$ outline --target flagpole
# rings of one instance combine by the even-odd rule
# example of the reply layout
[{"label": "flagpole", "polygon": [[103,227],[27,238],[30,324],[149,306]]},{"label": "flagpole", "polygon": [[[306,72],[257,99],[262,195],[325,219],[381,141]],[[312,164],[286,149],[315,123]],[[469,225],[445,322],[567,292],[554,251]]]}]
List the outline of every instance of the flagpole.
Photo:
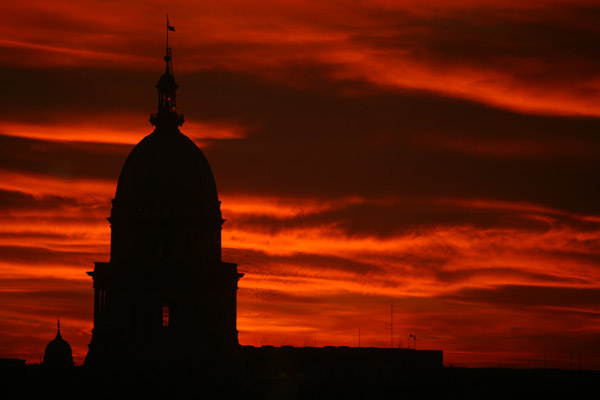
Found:
[{"label": "flagpole", "polygon": [[167,13],[167,17],[166,32],[166,47],[167,49],[166,52],[168,56],[168,38],[169,26],[169,22],[168,15]]}]

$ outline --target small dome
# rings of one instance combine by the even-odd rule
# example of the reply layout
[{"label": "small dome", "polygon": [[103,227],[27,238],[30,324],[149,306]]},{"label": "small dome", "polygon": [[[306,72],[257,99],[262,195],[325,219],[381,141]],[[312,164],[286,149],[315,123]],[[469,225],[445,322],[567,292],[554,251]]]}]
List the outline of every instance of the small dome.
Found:
[{"label": "small dome", "polygon": [[157,82],[156,88],[160,91],[168,92],[172,92],[176,90],[178,86],[175,81],[174,76],[167,70],[159,79],[158,84]]},{"label": "small dome", "polygon": [[44,365],[51,368],[68,368],[73,366],[72,348],[62,337],[60,333],[60,328],[59,328],[55,339],[49,342],[45,349],[44,360]]}]

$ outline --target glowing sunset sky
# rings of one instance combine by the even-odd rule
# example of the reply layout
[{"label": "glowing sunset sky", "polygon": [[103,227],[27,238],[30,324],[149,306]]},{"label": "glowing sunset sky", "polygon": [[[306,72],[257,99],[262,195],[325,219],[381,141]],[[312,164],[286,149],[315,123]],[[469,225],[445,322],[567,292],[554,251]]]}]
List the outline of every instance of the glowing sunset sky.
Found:
[{"label": "glowing sunset sky", "polygon": [[108,217],[120,169],[131,148],[153,129],[147,120],[157,107],[156,82],[164,70],[165,13],[178,31],[171,34],[179,110],[187,119],[181,130],[200,146],[213,167],[223,211],[223,260],[239,264],[238,323],[241,345],[358,345],[359,328],[362,346],[390,346],[390,304],[394,305],[394,344],[406,346],[409,333],[417,336],[417,348],[444,349],[445,365],[543,367],[569,367],[569,352],[581,353],[584,368],[600,368],[600,5],[597,1],[378,0],[274,1],[26,0],[3,5],[0,39],[1,96],[0,121],[0,356],[38,362],[60,316],[63,337],[71,343],[77,364],[83,363],[93,324],[93,293],[90,272],[94,261],[108,261],[110,246]]}]

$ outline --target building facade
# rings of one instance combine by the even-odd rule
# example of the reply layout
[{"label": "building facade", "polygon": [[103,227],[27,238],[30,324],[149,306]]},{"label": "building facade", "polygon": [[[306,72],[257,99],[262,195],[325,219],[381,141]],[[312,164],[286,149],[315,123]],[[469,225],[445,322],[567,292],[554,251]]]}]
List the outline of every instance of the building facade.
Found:
[{"label": "building facade", "polygon": [[124,163],[119,179],[109,221],[111,226],[111,250],[109,262],[97,262],[93,272],[87,272],[94,280],[94,327],[85,366],[101,366],[128,363],[160,364],[190,362],[236,351],[239,346],[236,319],[237,284],[240,277],[236,265],[221,260],[221,230],[223,222],[215,181],[209,163],[200,149],[178,129],[184,122],[183,115],[177,112],[176,103],[177,86],[172,71],[171,49],[167,48],[165,73],[158,80],[158,110],[149,118],[155,130],[137,144]]}]

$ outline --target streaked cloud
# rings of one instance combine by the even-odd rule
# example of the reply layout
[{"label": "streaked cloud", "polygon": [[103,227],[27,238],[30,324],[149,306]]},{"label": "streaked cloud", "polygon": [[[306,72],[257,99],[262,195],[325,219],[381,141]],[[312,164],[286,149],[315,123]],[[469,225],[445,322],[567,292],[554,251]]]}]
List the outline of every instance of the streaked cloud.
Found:
[{"label": "streaked cloud", "polygon": [[223,232],[224,259],[237,263],[245,275],[239,285],[238,325],[242,344],[306,346],[357,345],[359,328],[363,346],[389,346],[389,305],[394,304],[396,331],[393,343],[407,345],[408,333],[418,336],[418,348],[442,348],[448,365],[541,367],[545,357],[551,366],[566,367],[569,351],[584,352],[587,367],[599,367],[600,198],[598,81],[598,5],[591,1],[454,1],[317,2],[301,0],[278,2],[181,2],[166,9],[162,2],[72,1],[29,1],[4,6],[5,24],[0,25],[0,69],[4,77],[0,119],[0,356],[38,361],[47,342],[53,338],[57,317],[79,364],[84,360],[92,326],[92,282],[85,274],[95,262],[109,260],[110,230],[107,220],[120,169],[132,146],[153,130],[147,120],[157,101],[154,86],[163,69],[164,15],[168,12],[177,31],[172,34],[179,105],[187,120],[181,130],[201,146],[214,171],[226,220]]}]

